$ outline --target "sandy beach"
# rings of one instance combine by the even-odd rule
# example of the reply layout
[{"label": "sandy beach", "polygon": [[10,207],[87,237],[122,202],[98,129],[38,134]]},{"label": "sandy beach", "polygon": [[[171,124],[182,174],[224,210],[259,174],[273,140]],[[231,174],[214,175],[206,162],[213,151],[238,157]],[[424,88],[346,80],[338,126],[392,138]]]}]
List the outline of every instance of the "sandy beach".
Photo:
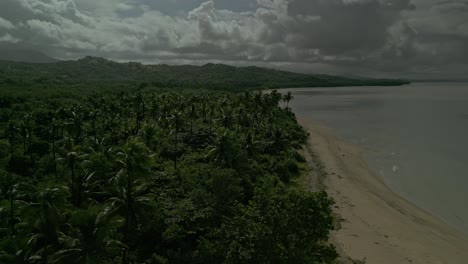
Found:
[{"label": "sandy beach", "polygon": [[[335,209],[342,219],[341,229],[332,234],[332,240],[336,245],[341,253],[355,260],[364,260],[368,263],[374,264],[419,263],[437,263],[460,264],[468,263],[468,237],[462,233],[404,199],[388,188],[378,176],[374,174],[363,159],[359,147],[344,141],[334,136],[328,128],[316,122],[298,117],[299,122],[309,131],[309,148],[313,153],[309,151],[306,158],[312,162],[318,157],[324,166],[323,171],[324,176],[322,181],[328,193],[336,202]],[[317,182],[312,180],[313,186]]]}]

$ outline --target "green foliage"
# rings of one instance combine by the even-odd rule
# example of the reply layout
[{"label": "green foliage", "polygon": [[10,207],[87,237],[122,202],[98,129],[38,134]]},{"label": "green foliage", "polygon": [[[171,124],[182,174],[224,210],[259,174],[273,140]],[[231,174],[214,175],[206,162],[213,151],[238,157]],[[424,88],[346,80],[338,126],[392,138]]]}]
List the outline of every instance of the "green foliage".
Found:
[{"label": "green foliage", "polygon": [[327,245],[329,231],[333,226],[333,220],[330,207],[334,203],[323,193],[312,194],[286,190],[284,186],[267,190],[259,190],[254,198],[245,206],[240,207],[238,212],[235,216],[225,219],[221,227],[211,232],[201,243],[200,255],[204,263],[330,263],[338,256],[333,246]]},{"label": "green foliage", "polygon": [[110,94],[104,91],[99,95],[75,94],[73,101],[66,97],[39,97],[32,99],[25,95],[3,103],[0,114],[8,118],[0,122],[0,263],[295,263],[330,263],[337,255],[327,241],[329,233],[333,228],[331,209],[332,201],[322,193],[312,194],[302,193],[286,186],[288,182],[299,174],[297,163],[302,158],[296,151],[306,141],[306,133],[297,123],[291,109],[279,107],[284,97],[278,93],[246,92],[242,94],[219,92],[172,92],[147,89]]},{"label": "green foliage", "polygon": [[[365,86],[374,85],[401,85],[409,83],[401,80],[373,79],[356,79],[326,75],[309,75],[256,67],[237,67],[219,64],[208,64],[201,66],[183,65],[179,66],[159,65],[143,65],[139,63],[119,63],[101,58],[87,57],[77,61],[65,61],[53,63],[44,63],[40,64],[0,61],[0,87],[9,89],[9,99],[0,99],[0,107],[8,108],[12,100],[16,100],[17,94],[42,92],[46,89],[49,94],[56,96],[66,96],[71,97],[77,89],[89,93],[93,92],[95,87],[115,90],[119,89],[124,90],[129,86],[134,86],[143,89],[150,87],[181,89],[179,88],[235,91],[250,90],[260,88],[309,87]],[[289,102],[292,98],[288,96],[284,102]]]}]

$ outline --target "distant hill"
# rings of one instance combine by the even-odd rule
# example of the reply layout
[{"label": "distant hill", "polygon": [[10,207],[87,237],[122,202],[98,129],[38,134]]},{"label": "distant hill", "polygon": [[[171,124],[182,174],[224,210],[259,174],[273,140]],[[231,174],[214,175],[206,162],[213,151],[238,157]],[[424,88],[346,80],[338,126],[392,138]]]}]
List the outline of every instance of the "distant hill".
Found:
[{"label": "distant hill", "polygon": [[6,49],[8,50],[0,50],[0,60],[7,61],[19,62],[36,63],[51,63],[58,62],[58,60],[47,55],[41,52],[33,50],[10,50]]},{"label": "distant hill", "polygon": [[409,82],[400,80],[378,79],[357,79],[326,75],[308,75],[252,66],[248,67],[237,67],[220,64],[208,64],[200,66],[183,65],[179,66],[159,65],[144,65],[136,62],[124,63],[119,63],[101,58],[87,57],[76,61],[62,61],[44,64],[4,61],[0,61],[0,86],[20,86],[24,87],[39,86],[92,86],[107,87],[127,85],[136,86],[138,85],[168,88],[197,88],[231,90],[267,88],[300,87],[330,87],[335,86],[402,85]]}]

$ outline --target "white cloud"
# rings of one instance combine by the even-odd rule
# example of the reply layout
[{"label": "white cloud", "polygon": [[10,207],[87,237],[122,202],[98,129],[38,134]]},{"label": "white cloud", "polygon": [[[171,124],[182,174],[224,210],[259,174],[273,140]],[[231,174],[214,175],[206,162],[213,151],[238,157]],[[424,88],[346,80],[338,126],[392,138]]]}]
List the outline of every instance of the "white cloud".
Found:
[{"label": "white cloud", "polygon": [[135,8],[135,6],[127,3],[118,3],[116,6],[118,11],[127,11],[131,10]]},{"label": "white cloud", "polygon": [[0,36],[0,44],[1,42],[10,43],[15,43],[19,42],[19,39],[16,38],[7,33],[2,36]]},{"label": "white cloud", "polygon": [[353,66],[354,68],[377,67],[383,71],[398,68],[405,69],[422,64],[434,63],[446,64],[452,60],[455,64],[468,63],[468,53],[464,47],[468,44],[468,3],[463,0],[456,0],[427,4],[428,0],[415,0],[416,11],[409,0],[257,0],[250,11],[236,11],[219,9],[216,1],[206,1],[187,13],[166,14],[152,8],[148,0],[1,0],[0,5],[0,28],[9,32],[1,37],[3,42],[17,42],[22,45],[40,49],[57,57],[73,58],[89,54],[123,60],[192,61],[266,62],[272,65],[283,64],[326,63],[340,68]]},{"label": "white cloud", "polygon": [[0,18],[0,28],[7,29],[14,29],[15,27],[11,22],[1,17]]}]

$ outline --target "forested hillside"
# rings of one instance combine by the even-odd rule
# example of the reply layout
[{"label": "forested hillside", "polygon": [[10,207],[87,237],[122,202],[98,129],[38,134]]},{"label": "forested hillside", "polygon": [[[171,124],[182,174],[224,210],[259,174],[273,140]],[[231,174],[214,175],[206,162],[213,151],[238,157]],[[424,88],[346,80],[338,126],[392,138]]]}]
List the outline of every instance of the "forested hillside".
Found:
[{"label": "forested hillside", "polygon": [[[301,167],[304,160],[298,152],[306,139],[306,133],[297,123],[291,109],[278,106],[281,101],[287,102],[292,98],[278,93],[264,94],[260,92],[228,93],[222,92],[169,92],[149,90],[96,94],[89,96],[76,94],[71,98],[49,96],[2,98],[0,115],[0,263],[305,263],[332,263],[336,257],[335,248],[328,243],[328,237],[335,224],[331,211],[332,202],[325,193],[306,193],[290,186],[290,182],[302,173]],[[80,79],[78,71],[73,78]]]},{"label": "forested hillside", "polygon": [[72,87],[112,87],[126,85],[139,85],[163,88],[196,88],[238,91],[247,89],[270,88],[301,87],[339,86],[384,85],[402,85],[408,82],[399,80],[369,79],[355,79],[326,75],[309,75],[256,67],[237,67],[219,64],[207,64],[203,66],[196,66],[184,65],[180,66],[158,65],[145,65],[138,63],[118,63],[101,58],[87,57],[77,61],[65,61],[53,63],[43,63],[39,64],[31,63],[0,61],[0,87],[7,88],[17,88]]}]

